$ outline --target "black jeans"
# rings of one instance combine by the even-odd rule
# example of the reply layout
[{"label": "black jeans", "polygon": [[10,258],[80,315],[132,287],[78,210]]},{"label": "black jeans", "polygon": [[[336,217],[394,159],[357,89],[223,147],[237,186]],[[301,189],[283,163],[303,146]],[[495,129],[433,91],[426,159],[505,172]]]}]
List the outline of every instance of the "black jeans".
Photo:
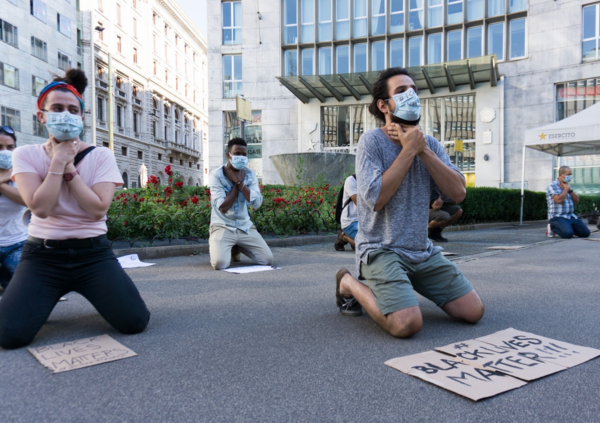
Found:
[{"label": "black jeans", "polygon": [[11,281],[0,302],[0,347],[7,349],[18,348],[29,344],[48,318],[61,296],[73,290],[84,296],[96,309],[105,320],[122,333],[129,334],[139,333],[145,329],[148,323],[150,314],[131,278],[124,271],[113,253],[109,242],[104,238],[83,249],[51,249],[28,241],[24,245],[20,262]]}]

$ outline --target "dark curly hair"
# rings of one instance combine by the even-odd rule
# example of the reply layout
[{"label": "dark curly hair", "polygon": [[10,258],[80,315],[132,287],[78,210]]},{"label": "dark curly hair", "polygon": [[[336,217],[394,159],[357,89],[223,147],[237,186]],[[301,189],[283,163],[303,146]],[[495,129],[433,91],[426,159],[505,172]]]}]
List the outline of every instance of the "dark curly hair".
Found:
[{"label": "dark curly hair", "polygon": [[[71,68],[66,71],[63,77],[56,76],[53,78],[53,82],[64,82],[68,84],[73,86],[82,96],[88,84],[88,80],[85,74],[81,69]],[[67,92],[71,92],[64,88],[57,88],[56,91]],[[45,106],[46,100],[44,103],[44,108]],[[83,113],[83,109],[81,112]]]},{"label": "dark curly hair", "polygon": [[370,104],[368,109],[370,113],[378,119],[385,121],[385,114],[377,107],[378,100],[387,100],[389,97],[389,93],[388,80],[392,77],[398,75],[405,75],[410,77],[409,73],[405,68],[397,67],[392,67],[381,72],[377,81],[373,85],[371,93],[372,97],[372,101]]}]

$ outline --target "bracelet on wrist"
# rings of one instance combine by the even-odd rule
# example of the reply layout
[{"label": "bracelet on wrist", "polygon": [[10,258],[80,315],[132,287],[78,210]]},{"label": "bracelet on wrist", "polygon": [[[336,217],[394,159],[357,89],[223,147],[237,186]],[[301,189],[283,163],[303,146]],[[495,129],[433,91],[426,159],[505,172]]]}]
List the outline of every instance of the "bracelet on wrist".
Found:
[{"label": "bracelet on wrist", "polygon": [[65,173],[52,172],[48,171],[48,174],[57,175],[63,176],[64,174]]}]

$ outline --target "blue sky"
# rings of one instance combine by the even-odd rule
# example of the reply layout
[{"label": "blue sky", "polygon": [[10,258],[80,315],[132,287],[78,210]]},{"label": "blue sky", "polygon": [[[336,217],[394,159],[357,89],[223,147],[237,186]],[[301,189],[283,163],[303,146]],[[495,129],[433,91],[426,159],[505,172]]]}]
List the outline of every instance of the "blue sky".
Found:
[{"label": "blue sky", "polygon": [[176,0],[182,8],[200,29],[206,38],[207,20],[207,16],[206,18],[207,10],[207,0]]}]

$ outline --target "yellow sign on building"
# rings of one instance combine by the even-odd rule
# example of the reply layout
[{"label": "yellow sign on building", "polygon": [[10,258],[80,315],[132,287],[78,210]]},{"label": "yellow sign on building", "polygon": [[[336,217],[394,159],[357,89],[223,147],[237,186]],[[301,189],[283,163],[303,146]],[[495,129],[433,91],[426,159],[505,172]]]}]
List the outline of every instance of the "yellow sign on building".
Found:
[{"label": "yellow sign on building", "polygon": [[463,146],[463,140],[455,139],[455,152],[460,152],[462,153],[464,151]]}]

